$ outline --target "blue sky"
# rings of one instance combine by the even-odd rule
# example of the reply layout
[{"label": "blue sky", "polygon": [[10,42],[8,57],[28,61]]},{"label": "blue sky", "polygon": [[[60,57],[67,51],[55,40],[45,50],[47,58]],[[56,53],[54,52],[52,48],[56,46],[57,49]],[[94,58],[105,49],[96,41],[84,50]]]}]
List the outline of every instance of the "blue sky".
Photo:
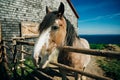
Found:
[{"label": "blue sky", "polygon": [[80,18],[78,20],[79,34],[120,34],[120,0],[71,0]]}]

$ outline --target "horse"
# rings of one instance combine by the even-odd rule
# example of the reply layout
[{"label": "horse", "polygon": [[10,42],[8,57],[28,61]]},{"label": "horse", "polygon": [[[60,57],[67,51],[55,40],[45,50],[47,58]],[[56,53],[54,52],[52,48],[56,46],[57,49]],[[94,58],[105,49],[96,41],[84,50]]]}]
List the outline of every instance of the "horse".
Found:
[{"label": "horse", "polygon": [[[36,42],[34,47],[33,60],[35,66],[38,67],[42,68],[42,69],[46,68],[49,63],[53,57],[52,56],[55,52],[56,49],[59,50],[58,58],[58,63],[64,64],[72,67],[76,69],[83,70],[84,70],[87,65],[88,64],[90,60],[90,56],[88,55],[72,52],[67,52],[62,49],[61,48],[61,47],[66,46],[71,46],[75,48],[83,48],[88,49],[90,48],[89,45],[88,41],[86,39],[80,38],[78,37],[76,32],[72,24],[71,23],[64,15],[65,8],[63,3],[61,2],[59,7],[58,10],[54,11],[51,11],[46,5],[46,14],[43,20],[39,26],[39,32],[40,34],[37,41]],[[66,75],[62,75],[62,79],[67,80]],[[80,79],[78,75],[77,74],[76,80]],[[63,72],[65,71],[60,71]]]}]

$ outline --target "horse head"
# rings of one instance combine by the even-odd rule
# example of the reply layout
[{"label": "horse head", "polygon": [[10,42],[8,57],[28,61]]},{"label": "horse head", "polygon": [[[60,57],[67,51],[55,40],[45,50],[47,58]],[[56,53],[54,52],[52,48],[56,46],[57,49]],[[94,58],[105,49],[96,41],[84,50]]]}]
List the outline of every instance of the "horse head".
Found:
[{"label": "horse head", "polygon": [[60,5],[57,11],[51,11],[47,6],[46,9],[46,14],[44,18],[39,27],[40,34],[38,39],[36,43],[35,44],[33,56],[33,59],[35,66],[38,66],[42,68],[45,68],[50,61],[50,57],[53,53],[56,48],[61,46],[65,44],[64,43],[66,35],[66,25],[67,27],[66,21],[63,15],[64,13],[64,4],[62,3],[60,3]]}]

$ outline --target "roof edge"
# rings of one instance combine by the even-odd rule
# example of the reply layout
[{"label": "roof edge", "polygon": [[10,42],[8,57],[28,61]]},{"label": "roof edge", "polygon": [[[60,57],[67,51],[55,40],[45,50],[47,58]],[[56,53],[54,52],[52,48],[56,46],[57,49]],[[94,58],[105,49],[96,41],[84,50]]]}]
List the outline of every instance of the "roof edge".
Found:
[{"label": "roof edge", "polygon": [[70,0],[67,0],[67,1],[69,5],[73,11],[76,17],[79,18],[79,16],[74,7]]}]

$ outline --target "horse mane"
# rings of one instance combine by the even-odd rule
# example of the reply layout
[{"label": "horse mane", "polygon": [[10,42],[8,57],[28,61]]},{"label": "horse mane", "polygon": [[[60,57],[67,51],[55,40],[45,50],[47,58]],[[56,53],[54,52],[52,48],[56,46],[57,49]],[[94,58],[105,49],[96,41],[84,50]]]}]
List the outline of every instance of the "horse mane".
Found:
[{"label": "horse mane", "polygon": [[67,25],[67,31],[66,29],[67,32],[66,37],[66,41],[65,41],[67,46],[72,46],[74,41],[76,37],[79,38],[77,35],[77,34],[74,27],[69,20],[65,18]]}]

